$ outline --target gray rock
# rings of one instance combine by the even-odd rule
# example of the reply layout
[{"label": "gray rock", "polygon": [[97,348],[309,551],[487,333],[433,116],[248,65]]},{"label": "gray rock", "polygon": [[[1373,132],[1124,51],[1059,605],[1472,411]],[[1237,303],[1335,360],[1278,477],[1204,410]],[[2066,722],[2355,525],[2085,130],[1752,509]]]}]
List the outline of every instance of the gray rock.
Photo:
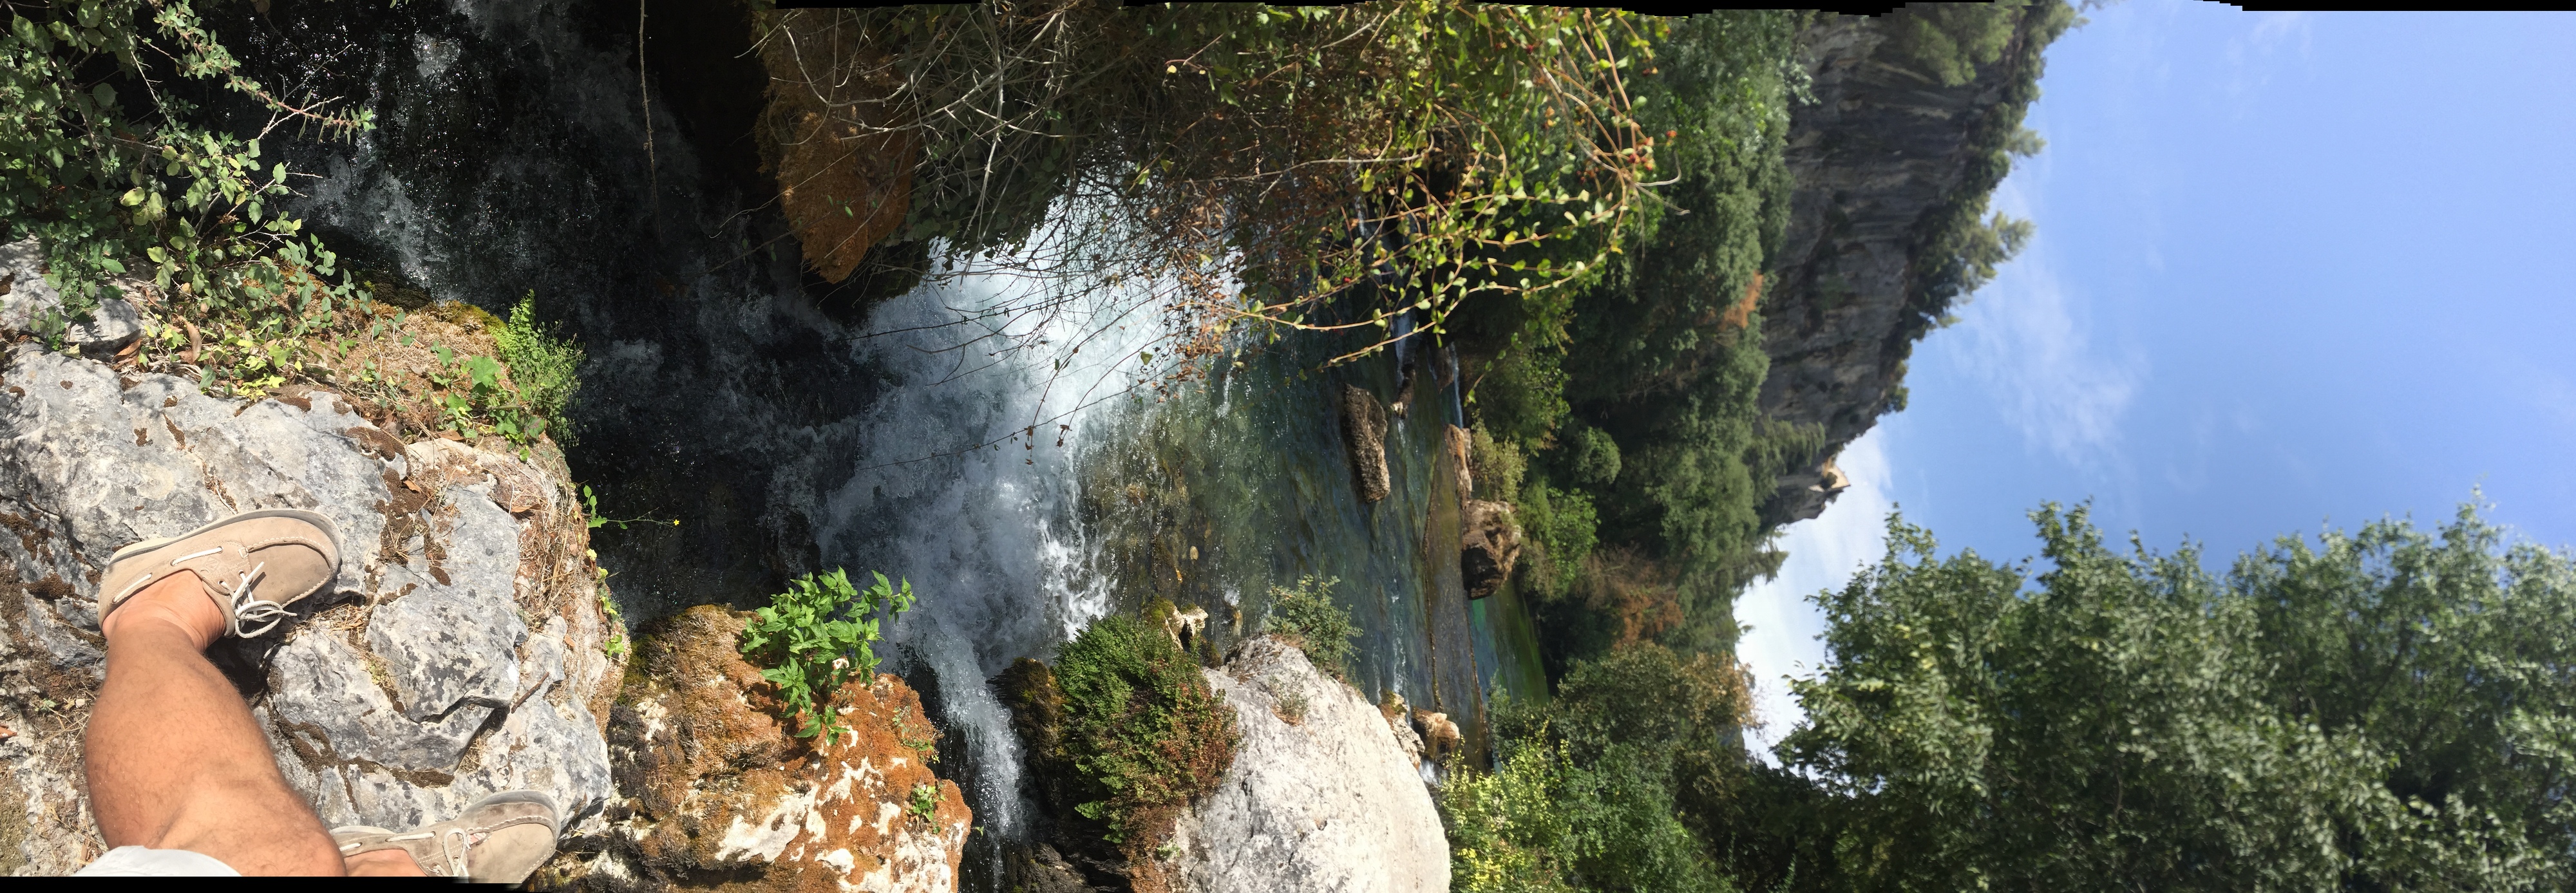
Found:
[{"label": "gray rock", "polygon": [[[6,292],[0,292],[0,327],[12,331],[32,331],[35,322],[44,312],[61,307],[60,291],[44,280],[41,248],[33,237],[0,246],[0,281],[6,281]],[[144,329],[142,313],[130,297],[142,286],[138,280],[125,279],[112,283],[118,296],[103,295],[89,322],[75,322],[63,332],[65,344],[83,348],[108,349],[118,347],[140,335]]]},{"label": "gray rock", "polygon": [[1450,877],[1445,835],[1429,793],[1387,716],[1351,687],[1314,669],[1299,649],[1264,636],[1241,644],[1223,671],[1206,670],[1210,684],[1235,708],[1242,741],[1235,760],[1216,788],[1179,819],[1172,842],[1179,853],[1175,873],[1182,888],[1207,893],[1292,890],[1402,893],[1447,891]]},{"label": "gray rock", "polygon": [[0,742],[0,873],[67,874],[104,850],[85,803],[80,763],[80,725],[100,678],[104,642],[96,635],[96,579],[114,549],[144,538],[177,534],[230,512],[267,507],[309,508],[333,520],[345,558],[333,586],[296,607],[299,618],[262,643],[223,643],[210,652],[240,680],[263,680],[255,711],[290,783],[309,797],[325,823],[405,827],[436,820],[491,792],[529,787],[551,793],[575,819],[574,833],[596,833],[600,808],[612,795],[602,713],[623,669],[601,646],[620,631],[602,616],[581,524],[555,513],[565,481],[517,459],[450,443],[427,449],[389,450],[390,439],[335,396],[322,392],[245,403],[207,397],[178,377],[130,373],[22,344],[8,349],[0,381],[0,609],[0,724],[18,733]]},{"label": "gray rock", "polygon": [[[1784,161],[1793,183],[1787,222],[1761,302],[1763,346],[1771,361],[1758,398],[1766,418],[1819,428],[1824,444],[1781,475],[1764,518],[1778,524],[1818,517],[1840,491],[1826,464],[1896,406],[1912,345],[1935,325],[1917,303],[1925,264],[1914,263],[1924,228],[1935,215],[1950,213],[1956,201],[1979,200],[1994,186],[1993,160],[1969,145],[1989,115],[2009,110],[2012,83],[2026,75],[2012,49],[1961,84],[1946,86],[1880,54],[1914,13],[1898,12],[1883,17],[1827,15],[1817,17],[1799,37],[1799,60],[1811,77],[1814,102],[1793,104]],[[2015,49],[2035,38],[2028,15],[2010,38]]]},{"label": "gray rock", "polygon": [[[528,634],[511,598],[519,553],[516,524],[491,500],[454,488],[441,503],[442,515],[454,513],[443,568],[416,554],[409,565],[389,565],[384,576],[389,589],[368,620],[367,641],[373,653],[384,661],[405,716],[415,721],[432,721],[470,703],[489,708],[506,707],[520,688],[515,653]],[[424,576],[413,567],[426,566],[431,572]]]}]

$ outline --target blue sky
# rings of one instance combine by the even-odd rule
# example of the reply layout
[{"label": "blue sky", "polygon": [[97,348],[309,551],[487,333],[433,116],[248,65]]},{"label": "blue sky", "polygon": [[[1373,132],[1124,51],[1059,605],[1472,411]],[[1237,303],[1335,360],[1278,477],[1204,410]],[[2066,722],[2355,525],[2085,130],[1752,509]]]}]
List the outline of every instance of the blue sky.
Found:
[{"label": "blue sky", "polygon": [[2166,551],[2188,537],[2208,546],[2213,568],[2278,534],[2354,526],[2389,514],[2438,523],[2481,486],[2494,519],[2553,549],[2576,543],[2576,207],[2576,16],[2572,14],[2251,13],[2214,3],[2139,0],[2099,10],[2050,49],[2042,96],[2025,122],[2049,141],[1997,191],[1995,208],[2037,222],[2037,238],[1943,330],[1930,334],[1910,364],[1911,404],[1845,452],[1857,485],[1823,516],[1786,532],[1792,559],[1779,580],[1746,594],[1738,617],[1756,627],[1741,650],[1763,679],[1773,738],[1797,718],[1777,679],[1822,661],[1807,593],[1841,584],[1855,565],[1879,557],[1882,517],[1892,504],[1954,549],[2013,560],[2037,551],[2025,513],[2044,500],[2093,501],[2099,525]]}]

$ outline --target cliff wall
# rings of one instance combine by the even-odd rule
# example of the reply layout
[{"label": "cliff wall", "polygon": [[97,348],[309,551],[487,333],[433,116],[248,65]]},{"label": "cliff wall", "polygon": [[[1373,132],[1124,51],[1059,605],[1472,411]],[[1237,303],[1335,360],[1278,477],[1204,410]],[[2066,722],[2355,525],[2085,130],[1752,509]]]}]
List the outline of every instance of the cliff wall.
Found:
[{"label": "cliff wall", "polygon": [[1961,219],[1974,222],[2010,164],[2003,147],[2035,93],[2042,48],[2065,28],[2070,14],[2053,2],[2019,15],[1998,57],[1973,66],[1973,76],[1953,85],[1904,51],[1904,29],[1923,25],[1909,8],[1879,18],[1823,15],[1800,35],[1800,60],[1812,78],[1813,103],[1794,106],[1786,164],[1796,186],[1770,293],[1763,297],[1764,343],[1772,364],[1761,394],[1761,407],[1772,419],[1821,427],[1826,447],[1784,476],[1766,515],[1778,523],[1816,517],[1846,482],[1832,459],[1885,413],[1903,408],[1905,363],[1915,343],[1933,328],[1952,295],[1943,293],[1943,271],[1956,268],[1951,246]]}]

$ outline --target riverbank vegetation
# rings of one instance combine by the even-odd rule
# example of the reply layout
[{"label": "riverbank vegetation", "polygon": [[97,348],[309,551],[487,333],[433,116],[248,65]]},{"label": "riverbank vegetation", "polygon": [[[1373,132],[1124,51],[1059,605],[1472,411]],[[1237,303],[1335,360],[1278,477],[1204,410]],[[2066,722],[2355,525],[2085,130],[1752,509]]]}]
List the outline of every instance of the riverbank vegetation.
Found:
[{"label": "riverbank vegetation", "polygon": [[[1672,136],[1636,85],[1653,80],[1666,20],[1616,11],[1392,0],[1345,7],[1186,5],[1126,8],[1086,3],[760,12],[761,55],[774,77],[772,125],[762,133],[784,190],[838,189],[822,209],[797,221],[811,264],[827,273],[866,270],[857,250],[922,271],[953,268],[921,259],[916,247],[935,237],[945,263],[999,264],[1058,286],[1024,310],[1041,312],[1075,298],[1140,289],[1179,345],[1166,356],[1196,360],[1298,331],[1356,334],[1343,360],[1371,354],[1400,337],[1444,331],[1466,301],[1487,294],[1554,300],[1622,252]],[[861,155],[914,159],[886,170]],[[1182,362],[1168,374],[1188,379],[1200,369]]]}]

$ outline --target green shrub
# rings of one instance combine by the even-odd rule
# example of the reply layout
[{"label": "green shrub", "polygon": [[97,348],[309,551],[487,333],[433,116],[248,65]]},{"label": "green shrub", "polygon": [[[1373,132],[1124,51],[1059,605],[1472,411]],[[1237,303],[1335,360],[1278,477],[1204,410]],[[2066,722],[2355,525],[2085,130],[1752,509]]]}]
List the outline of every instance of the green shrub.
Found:
[{"label": "green shrub", "polygon": [[1064,704],[1059,737],[1051,761],[1074,770],[1070,795],[1076,814],[1107,825],[1106,838],[1134,858],[1147,854],[1167,833],[1181,806],[1212,789],[1231,763],[1238,740],[1232,710],[1209,688],[1198,663],[1159,627],[1126,616],[1111,616],[1095,623],[1063,648],[1053,675]]},{"label": "green shrub", "polygon": [[[321,339],[345,336],[372,320],[364,294],[336,269],[336,258],[279,207],[290,199],[287,167],[263,156],[262,142],[207,125],[220,118],[186,96],[251,103],[268,117],[261,135],[291,125],[345,138],[373,127],[366,109],[343,113],[337,99],[297,95],[295,104],[246,77],[188,0],[10,3],[0,38],[0,242],[36,237],[64,306],[32,321],[38,333],[53,341],[115,291],[110,278],[131,272],[161,289],[156,316],[192,322],[187,365],[206,388],[256,397],[302,374]],[[175,372],[146,345],[138,364]]]},{"label": "green shrub", "polygon": [[1293,587],[1273,587],[1268,626],[1270,632],[1295,638],[1312,663],[1335,678],[1347,680],[1353,649],[1352,641],[1358,632],[1348,613],[1333,602],[1329,591],[1339,583],[1338,579],[1305,576]]},{"label": "green shrub", "polygon": [[[580,386],[576,373],[585,356],[579,344],[556,335],[550,327],[540,327],[533,312],[533,291],[529,292],[513,309],[505,325],[493,329],[496,345],[526,406],[549,420],[561,420],[563,410]],[[569,442],[569,431],[558,424],[552,428],[558,442]]]},{"label": "green shrub", "polygon": [[1480,423],[1472,428],[1470,465],[1477,498],[1514,503],[1519,497],[1519,489],[1527,468],[1527,461],[1516,441],[1508,437],[1497,437],[1484,424]]},{"label": "green shrub", "polygon": [[1731,786],[1741,764],[1740,751],[1728,745],[1748,704],[1741,675],[1733,665],[1705,655],[1686,660],[1657,645],[1624,648],[1575,669],[1546,708],[1497,698],[1489,714],[1504,756],[1491,774],[1461,769],[1440,789],[1439,802],[1451,843],[1454,891],[1728,891],[1736,887],[1676,806],[1686,793]]},{"label": "green shrub", "polygon": [[1546,599],[1559,598],[1572,591],[1580,576],[1584,560],[1591,554],[1597,542],[1597,518],[1591,498],[1579,490],[1557,490],[1540,478],[1525,486],[1515,512],[1532,548],[1525,557],[1526,578],[1534,594]]},{"label": "green shrub", "polygon": [[910,609],[916,600],[907,579],[897,588],[881,573],[874,574],[875,583],[863,592],[855,589],[840,568],[826,574],[810,574],[790,581],[788,591],[773,596],[773,605],[759,609],[743,631],[739,648],[746,657],[766,666],[761,675],[778,688],[787,719],[798,725],[796,736],[810,737],[826,731],[837,733],[841,729],[828,701],[850,678],[869,679],[879,663],[871,645],[882,637],[878,612],[889,612],[888,619]]},{"label": "green shrub", "polygon": [[1579,485],[1602,486],[1615,483],[1623,466],[1620,450],[1617,443],[1607,432],[1583,425],[1559,446],[1561,466],[1569,472],[1573,482]]}]

